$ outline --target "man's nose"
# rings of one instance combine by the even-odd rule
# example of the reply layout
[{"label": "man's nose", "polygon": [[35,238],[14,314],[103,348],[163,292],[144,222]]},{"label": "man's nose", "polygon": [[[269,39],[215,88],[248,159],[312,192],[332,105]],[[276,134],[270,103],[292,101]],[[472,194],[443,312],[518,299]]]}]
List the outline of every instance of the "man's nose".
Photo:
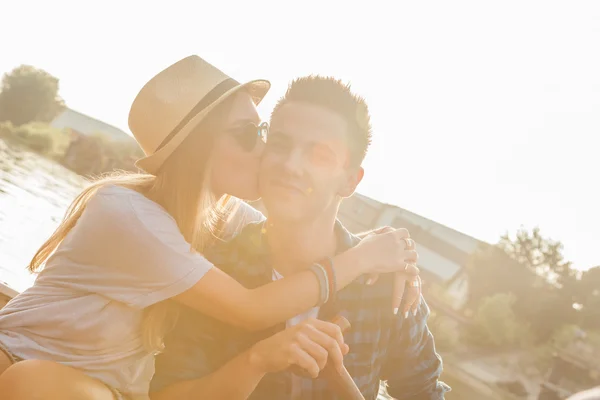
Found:
[{"label": "man's nose", "polygon": [[283,166],[287,173],[295,175],[301,175],[304,168],[304,157],[302,151],[299,149],[293,149],[288,155],[283,164]]}]

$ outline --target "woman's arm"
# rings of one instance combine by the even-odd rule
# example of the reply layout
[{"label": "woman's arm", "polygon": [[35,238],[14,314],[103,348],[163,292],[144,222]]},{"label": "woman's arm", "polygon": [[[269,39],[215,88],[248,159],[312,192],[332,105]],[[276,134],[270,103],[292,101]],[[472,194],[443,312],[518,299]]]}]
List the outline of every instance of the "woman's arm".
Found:
[{"label": "woman's arm", "polygon": [[[262,330],[300,314],[318,304],[320,290],[319,281],[313,272],[307,270],[251,290],[245,288],[239,283],[217,268],[212,268],[190,289],[174,297],[175,300],[221,321],[250,330]],[[414,258],[414,252],[405,250],[403,238],[408,236],[407,230],[394,230],[394,231],[368,237],[355,247],[333,258],[333,263],[336,275],[337,290],[342,289],[358,277],[366,273],[383,273],[405,270],[406,260]],[[408,273],[418,273],[415,267],[410,267]]]},{"label": "woman's arm", "polygon": [[[214,267],[190,289],[173,298],[175,300],[221,321],[250,330],[262,330],[300,314],[313,307],[318,303],[320,290],[319,281],[313,272],[306,270],[254,289],[248,289],[219,269]],[[363,273],[364,268],[358,260],[350,258],[351,254],[344,253],[334,259],[334,265],[337,281],[337,291],[346,286]]]}]

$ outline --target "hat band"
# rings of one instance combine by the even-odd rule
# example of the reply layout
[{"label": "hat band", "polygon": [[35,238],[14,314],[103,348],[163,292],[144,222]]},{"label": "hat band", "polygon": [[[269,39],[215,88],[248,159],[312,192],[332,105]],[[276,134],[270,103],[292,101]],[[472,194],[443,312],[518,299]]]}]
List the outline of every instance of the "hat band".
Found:
[{"label": "hat band", "polygon": [[217,85],[202,98],[197,104],[180,122],[161,143],[156,150],[157,151],[164,147],[178,132],[198,114],[207,107],[218,99],[224,94],[235,87],[241,84],[232,78],[228,78]]}]

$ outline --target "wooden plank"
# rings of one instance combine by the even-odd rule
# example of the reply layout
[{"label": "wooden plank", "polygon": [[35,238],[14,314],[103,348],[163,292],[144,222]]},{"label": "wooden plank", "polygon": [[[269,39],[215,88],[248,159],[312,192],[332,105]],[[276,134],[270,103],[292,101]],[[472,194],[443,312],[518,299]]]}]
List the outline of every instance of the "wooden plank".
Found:
[{"label": "wooden plank", "polygon": [[2,282],[0,282],[0,308],[2,308],[7,302],[18,294],[18,291],[10,287],[6,284]]}]

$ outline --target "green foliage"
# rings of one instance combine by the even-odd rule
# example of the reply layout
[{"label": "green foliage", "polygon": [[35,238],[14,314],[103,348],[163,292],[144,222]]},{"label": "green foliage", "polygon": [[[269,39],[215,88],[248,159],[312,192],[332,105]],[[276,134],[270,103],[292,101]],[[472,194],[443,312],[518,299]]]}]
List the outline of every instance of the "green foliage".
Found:
[{"label": "green foliage", "polygon": [[53,128],[43,123],[35,122],[15,127],[11,122],[4,122],[0,124],[0,138],[18,143],[27,147],[31,150],[46,156],[53,158],[59,157],[65,150],[69,142],[69,135],[62,130]]},{"label": "green foliage", "polygon": [[33,151],[60,162],[73,171],[85,176],[98,175],[115,170],[137,171],[134,161],[143,156],[143,152],[134,140],[121,142],[114,141],[102,134],[96,134],[91,136],[73,135],[70,131],[57,129],[42,123],[31,123],[16,127],[11,122],[1,122],[0,127],[0,138],[26,147]]},{"label": "green foliage", "polygon": [[600,266],[584,271],[576,287],[576,301],[582,305],[581,316],[581,324],[583,328],[596,330],[600,330]]},{"label": "green foliage", "polygon": [[58,93],[60,80],[43,70],[26,65],[21,65],[3,76],[0,94],[0,121],[10,121],[13,125],[18,126],[32,122],[50,122],[64,109],[65,105]]},{"label": "green foliage", "polygon": [[[575,302],[591,301],[582,298],[581,282],[578,278],[570,263],[564,260],[561,243],[542,236],[538,228],[529,232],[523,229],[519,230],[513,239],[508,235],[503,236],[498,245],[485,247],[471,259],[466,268],[470,283],[469,308],[476,309],[486,297],[500,293],[511,293],[516,298],[515,314],[520,321],[527,321],[538,343],[545,343],[561,325],[579,323],[583,313],[576,310],[573,306]],[[600,278],[590,276],[586,281],[592,282],[589,286],[597,284]],[[583,308],[590,312],[591,308]]]},{"label": "green foliage", "polygon": [[472,256],[466,265],[466,269],[469,279],[469,304],[470,308],[475,309],[480,305],[482,300],[487,297],[499,293],[512,293],[519,299],[526,297],[528,292],[534,287],[539,286],[542,279],[538,277],[518,262],[513,259],[498,246],[485,246]]},{"label": "green foliage", "polygon": [[520,345],[525,345],[529,343],[531,339],[531,334],[528,326],[518,319],[514,311],[514,307],[517,300],[515,295],[511,293],[499,293],[483,299],[479,308],[475,316],[475,323],[472,329],[472,337],[482,345],[497,347]]},{"label": "green foliage", "polygon": [[437,314],[432,310],[427,324],[435,339],[436,348],[442,352],[451,351],[455,351],[460,341],[460,333],[457,325],[452,318]]},{"label": "green foliage", "polygon": [[572,263],[564,260],[562,253],[563,249],[562,243],[542,236],[538,227],[536,227],[530,232],[522,228],[518,230],[514,239],[507,234],[502,236],[498,245],[502,249],[514,260],[550,281],[564,284],[566,281],[575,277],[575,272],[572,267]]},{"label": "green foliage", "polygon": [[102,134],[96,134],[89,136],[79,136],[75,138],[67,150],[62,162],[66,166],[81,175],[86,176],[93,176],[116,170],[136,171],[137,170],[134,164],[135,160],[143,156],[143,152],[134,140],[128,141],[114,141]]},{"label": "green foliage", "polygon": [[59,95],[59,79],[44,71],[27,65],[21,65],[3,76],[0,94],[0,138],[21,144],[36,152],[59,161],[76,172],[85,175],[97,175],[117,169],[135,171],[134,161],[144,155],[135,140],[120,142],[114,141],[101,134],[89,136],[73,134],[67,130],[53,129],[46,124],[54,119],[66,107]]}]

